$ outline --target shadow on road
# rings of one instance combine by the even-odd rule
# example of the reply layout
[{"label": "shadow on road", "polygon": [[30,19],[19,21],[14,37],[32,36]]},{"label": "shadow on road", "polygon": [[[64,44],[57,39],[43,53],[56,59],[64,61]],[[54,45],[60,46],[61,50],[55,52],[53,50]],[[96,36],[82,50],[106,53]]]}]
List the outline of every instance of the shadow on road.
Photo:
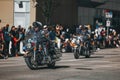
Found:
[{"label": "shadow on road", "polygon": [[85,59],[96,58],[104,58],[104,56],[92,56],[89,58],[81,57],[78,59]]},{"label": "shadow on road", "polygon": [[65,68],[70,68],[70,66],[54,66],[56,67],[52,69],[54,69]]},{"label": "shadow on road", "polygon": [[82,70],[94,70],[91,68],[77,68],[75,69]]},{"label": "shadow on road", "polygon": [[104,58],[104,56],[92,56],[89,58]]},{"label": "shadow on road", "polygon": [[33,70],[39,70],[52,69],[58,69],[69,68],[71,66],[55,66],[54,68],[50,68],[45,66],[46,67],[40,67],[36,69]]}]

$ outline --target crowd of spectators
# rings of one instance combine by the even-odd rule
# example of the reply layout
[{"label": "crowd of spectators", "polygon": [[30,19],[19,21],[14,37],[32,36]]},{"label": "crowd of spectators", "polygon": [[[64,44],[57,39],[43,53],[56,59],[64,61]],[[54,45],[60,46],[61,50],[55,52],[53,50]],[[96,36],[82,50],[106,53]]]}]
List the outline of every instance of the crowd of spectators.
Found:
[{"label": "crowd of spectators", "polygon": [[[24,39],[25,37],[25,29],[20,26],[20,25],[17,27],[14,26],[10,27],[9,24],[5,24],[7,25],[3,27],[0,29],[0,56],[4,58],[8,58],[8,56],[13,56],[17,56],[19,51],[20,43],[20,41]],[[9,44],[10,46],[10,42],[12,42],[11,46],[11,50],[10,48]],[[9,49],[11,53],[11,55],[9,53]]]},{"label": "crowd of spectators", "polygon": [[98,45],[97,43],[98,47],[99,48],[119,48],[120,46],[120,33],[116,32],[116,30],[111,28],[108,29],[108,30],[103,26],[101,26],[94,31],[95,38],[97,39]]},{"label": "crowd of spectators", "polygon": [[[74,34],[72,33],[70,33],[70,28],[64,27],[62,25],[58,24],[55,26],[49,26],[45,25],[44,24],[43,29],[46,33],[46,31],[49,31],[47,35],[47,37],[48,35],[50,40],[53,40],[57,42],[58,41],[60,41],[59,47],[62,49],[63,47],[67,47],[69,51],[70,50],[71,52],[71,42],[74,36],[76,36],[76,35],[81,33],[81,29],[86,26],[88,31],[91,35],[90,39],[91,37],[94,40],[95,44],[97,47],[97,49],[104,48],[102,47],[107,48],[113,48],[118,47],[116,48],[120,47],[120,34],[118,33],[113,29],[109,29],[107,33],[107,30],[102,26],[101,26],[93,31],[91,30],[91,26],[89,25],[81,25],[77,27],[76,26],[76,30]],[[27,31],[22,27],[20,25],[17,27],[14,26],[10,27],[9,24],[5,24],[7,25],[3,27],[0,29],[0,57],[7,58],[9,57],[7,56],[18,56],[18,55],[20,52],[20,42],[26,38],[26,34],[27,35],[33,34],[34,30],[35,29],[31,26],[29,27]],[[10,48],[10,42],[12,43]],[[11,54],[9,52],[10,49]]]}]

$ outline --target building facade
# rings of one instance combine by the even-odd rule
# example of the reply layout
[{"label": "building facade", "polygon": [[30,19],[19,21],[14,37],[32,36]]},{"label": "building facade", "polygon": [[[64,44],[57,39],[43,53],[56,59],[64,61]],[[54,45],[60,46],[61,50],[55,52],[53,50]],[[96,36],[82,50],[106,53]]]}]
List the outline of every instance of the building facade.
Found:
[{"label": "building facade", "polygon": [[[111,21],[112,19],[111,24],[113,26],[119,26],[120,24],[120,15],[119,17],[120,11],[120,1],[118,0],[60,0],[59,4],[60,4],[56,9],[53,14],[51,18],[51,24],[54,24],[59,23],[65,25],[77,25],[82,24],[82,25],[86,24],[90,24],[90,25],[94,26],[96,22],[96,20],[100,21],[101,24],[105,25],[106,23],[105,19],[105,15],[104,11],[107,10],[109,10],[113,15]],[[39,5],[36,10],[36,20],[41,21],[42,23],[46,23],[45,22],[43,15],[41,11],[42,11]],[[39,3],[44,0],[37,0],[38,4]]]},{"label": "building facade", "polygon": [[[52,13],[50,18],[50,22],[51,24],[55,24],[60,23],[58,24],[68,25],[69,24],[70,25],[77,24],[77,14],[78,16],[77,9],[77,5],[76,0],[53,0],[51,1],[56,1],[56,3],[52,3],[55,5],[51,5],[55,7],[52,9]],[[45,0],[37,0],[37,1],[39,5],[38,7],[37,5],[36,12],[37,10],[36,15],[36,20],[41,21],[39,22],[45,23],[45,19],[44,14],[42,11],[43,11],[42,8],[43,6],[46,7],[46,5],[45,3],[42,7],[42,2],[47,1]],[[49,3],[48,4],[49,6]]]},{"label": "building facade", "polygon": [[10,23],[8,24],[13,25],[13,21],[15,20],[13,20],[14,14],[13,16],[14,10],[13,2],[14,4],[13,0],[0,0],[0,21],[1,19],[0,27],[5,26],[5,24],[6,24]]},{"label": "building facade", "polygon": [[10,24],[10,26],[15,25],[17,27],[19,25],[20,25],[25,28],[27,28],[31,25],[34,20],[35,22],[36,14],[36,8],[34,6],[34,1],[32,0],[0,0],[0,11],[1,9],[0,14],[0,21],[1,19],[0,27],[2,27],[6,25],[6,24]]},{"label": "building facade", "polygon": [[[120,24],[120,1],[118,0],[0,0],[0,21],[1,19],[0,27],[6,25],[4,24],[16,25],[14,26],[21,25],[27,27],[32,24],[33,21],[39,21],[43,23],[44,24],[46,24],[46,20],[42,10],[41,8],[42,6],[42,1],[55,1],[58,3],[52,3],[55,5],[51,14],[51,16],[48,14],[46,14],[46,16],[50,16],[48,19],[50,24],[60,24],[74,26],[72,25],[86,24],[95,25],[96,20],[100,21],[101,22],[105,25],[105,18],[104,11],[107,10],[111,12],[112,12],[113,16],[112,17],[111,22],[113,26],[119,26]],[[51,6],[51,2],[50,5],[48,6]],[[48,11],[49,13],[51,12],[49,11]],[[48,8],[47,10],[49,10]]]}]

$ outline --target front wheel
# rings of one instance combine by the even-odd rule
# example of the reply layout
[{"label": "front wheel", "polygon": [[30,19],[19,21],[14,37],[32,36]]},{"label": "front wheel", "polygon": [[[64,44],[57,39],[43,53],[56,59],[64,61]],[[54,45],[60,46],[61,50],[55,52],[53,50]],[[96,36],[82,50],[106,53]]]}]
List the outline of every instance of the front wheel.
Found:
[{"label": "front wheel", "polygon": [[28,67],[32,70],[34,70],[38,68],[37,62],[35,61],[34,60],[34,56],[32,55],[28,57],[25,57],[25,61]]},{"label": "front wheel", "polygon": [[86,58],[89,58],[91,56],[89,44],[87,43],[84,48],[84,53]]},{"label": "front wheel", "polygon": [[75,59],[79,59],[79,50],[77,48],[74,52],[74,57]]},{"label": "front wheel", "polygon": [[85,57],[88,58],[90,58],[91,54],[89,50],[90,49],[86,49],[84,53],[85,53]]}]

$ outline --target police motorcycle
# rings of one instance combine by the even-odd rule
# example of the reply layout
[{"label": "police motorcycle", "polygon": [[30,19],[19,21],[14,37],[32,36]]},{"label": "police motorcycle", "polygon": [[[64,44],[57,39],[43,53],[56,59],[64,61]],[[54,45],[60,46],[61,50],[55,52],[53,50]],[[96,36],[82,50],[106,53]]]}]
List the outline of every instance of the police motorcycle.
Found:
[{"label": "police motorcycle", "polygon": [[46,65],[50,68],[54,68],[56,63],[56,61],[60,61],[60,58],[62,55],[60,51],[56,46],[55,48],[55,43],[51,41],[51,42],[44,36],[44,32],[42,32],[43,37],[42,35],[40,42],[37,42],[37,40],[35,36],[33,35],[27,39],[25,43],[26,43],[25,48],[25,56],[24,54],[25,61],[28,67],[32,70],[40,68],[42,66]]},{"label": "police motorcycle", "polygon": [[92,52],[96,52],[97,50],[97,41],[94,31],[92,31],[91,34],[90,43],[90,47]]},{"label": "police motorcycle", "polygon": [[70,45],[70,40],[69,39],[65,39],[65,40],[61,45],[61,52],[63,53],[67,52],[71,52],[72,50],[71,46]]},{"label": "police motorcycle", "polygon": [[[89,41],[87,40],[83,41],[85,40],[83,39],[85,36],[77,36],[77,37],[73,39],[72,44],[73,42],[73,49],[74,57],[75,59],[79,59],[80,56],[86,56],[84,57],[89,58],[91,55],[89,43]],[[86,37],[87,37],[88,36],[86,36]]]}]

